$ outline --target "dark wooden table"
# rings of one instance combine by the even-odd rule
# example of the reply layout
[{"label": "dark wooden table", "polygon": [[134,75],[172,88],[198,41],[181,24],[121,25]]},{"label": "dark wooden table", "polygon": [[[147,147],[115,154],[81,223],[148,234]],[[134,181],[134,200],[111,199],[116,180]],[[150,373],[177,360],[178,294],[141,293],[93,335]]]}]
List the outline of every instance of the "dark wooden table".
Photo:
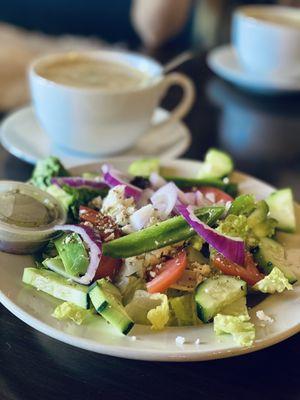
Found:
[{"label": "dark wooden table", "polygon": [[[299,334],[277,345],[259,352],[235,358],[205,362],[180,364],[141,362],[98,355],[63,344],[32,329],[1,307],[0,312],[0,400],[119,399],[212,399],[216,400],[249,399],[300,399],[300,338]],[[216,78],[205,66],[205,59],[203,55],[181,68],[195,81],[197,89],[197,100],[186,121],[193,135],[193,143],[186,156],[200,160],[209,146],[217,146],[229,150],[235,159],[237,168],[257,176],[277,186],[292,186],[299,201],[300,194],[300,96],[258,97],[241,92]],[[31,167],[8,154],[5,150],[0,149],[0,178],[24,180],[30,175]],[[174,89],[164,101],[165,106],[172,107],[180,94]]]}]

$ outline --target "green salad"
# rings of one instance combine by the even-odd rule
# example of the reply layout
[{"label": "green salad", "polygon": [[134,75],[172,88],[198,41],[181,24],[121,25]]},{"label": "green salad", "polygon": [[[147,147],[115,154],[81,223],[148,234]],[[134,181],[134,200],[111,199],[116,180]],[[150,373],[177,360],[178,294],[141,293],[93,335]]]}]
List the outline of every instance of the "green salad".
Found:
[{"label": "green salad", "polygon": [[[257,200],[253,194],[239,194],[239,186],[230,180],[234,166],[230,155],[216,149],[209,149],[195,177],[167,176],[158,159],[134,160],[125,174],[115,169],[114,165],[99,165],[98,173],[85,172],[82,176],[72,176],[56,157],[51,157],[39,162],[34,171],[30,182],[46,191],[60,201],[68,214],[67,224],[55,226],[56,234],[37,256],[36,265],[24,269],[23,282],[60,300],[60,304],[53,311],[52,317],[62,320],[69,319],[78,324],[87,324],[90,318],[103,318],[118,331],[126,336],[136,324],[150,325],[153,330],[161,330],[169,326],[198,326],[201,330],[201,324],[213,323],[215,334],[219,336],[229,334],[240,346],[251,346],[255,338],[255,326],[249,315],[249,299],[292,289],[297,279],[286,259],[284,247],[276,240],[276,231],[295,232],[296,224],[292,191],[288,188],[276,191],[263,200]],[[271,318],[261,312],[260,319],[270,322]]]}]

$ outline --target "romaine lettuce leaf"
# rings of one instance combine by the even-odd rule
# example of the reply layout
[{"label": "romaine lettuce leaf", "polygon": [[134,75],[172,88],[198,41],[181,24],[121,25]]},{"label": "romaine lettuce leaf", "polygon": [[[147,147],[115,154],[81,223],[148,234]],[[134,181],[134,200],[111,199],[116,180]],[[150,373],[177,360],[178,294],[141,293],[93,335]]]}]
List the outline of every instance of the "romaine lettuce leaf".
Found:
[{"label": "romaine lettuce leaf", "polygon": [[135,293],[133,298],[130,302],[125,308],[128,314],[133,320],[135,323],[147,325],[151,324],[153,329],[158,330],[163,329],[166,324],[168,323],[170,314],[168,299],[166,295],[158,293],[150,294],[143,290],[137,290]]},{"label": "romaine lettuce leaf", "polygon": [[250,321],[250,316],[241,315],[233,316],[229,315],[217,314],[214,318],[214,330],[217,335],[227,334],[231,334],[238,345],[243,346],[251,346],[255,338],[255,329],[254,325]]},{"label": "romaine lettuce leaf", "polygon": [[220,313],[223,315],[230,315],[235,316],[244,315],[248,317],[249,316],[247,307],[246,302],[246,296],[244,296],[232,303],[223,308]]},{"label": "romaine lettuce leaf", "polygon": [[177,326],[183,326],[196,325],[200,322],[196,314],[196,306],[194,297],[192,294],[188,294],[182,296],[169,299],[170,304],[173,312],[174,312],[175,320],[173,324]]},{"label": "romaine lettuce leaf", "polygon": [[67,185],[63,185],[62,188],[68,195],[72,196],[72,202],[69,207],[69,211],[71,215],[72,215],[74,219],[78,219],[78,214],[80,205],[88,205],[89,202],[96,197],[100,195],[101,197],[107,194],[106,190],[101,191],[87,188],[77,188],[71,187]]},{"label": "romaine lettuce leaf", "polygon": [[247,219],[244,215],[240,215],[236,216],[237,215],[230,214],[221,222],[218,228],[219,231],[223,234],[233,237],[240,237],[245,240],[248,237],[250,229],[247,223]]},{"label": "romaine lettuce leaf", "polygon": [[120,291],[122,295],[123,304],[126,305],[131,301],[136,291],[145,289],[145,282],[143,279],[132,275],[128,277],[126,276],[121,277],[115,284],[118,288]]},{"label": "romaine lettuce leaf", "polygon": [[282,293],[285,289],[289,290],[293,290],[293,287],[283,273],[278,267],[274,267],[270,273],[270,274],[255,284],[253,287],[254,290],[258,290],[264,293],[268,293],[272,294],[276,292]]},{"label": "romaine lettuce leaf", "polygon": [[265,221],[261,222],[251,229],[248,223],[248,218],[244,215],[237,215],[230,214],[222,221],[217,229],[219,231],[223,234],[232,237],[239,237],[243,239],[249,247],[253,247],[257,246],[261,237],[268,236],[273,236],[275,227],[274,221],[270,219],[266,219]]},{"label": "romaine lettuce leaf", "polygon": [[216,335],[231,334],[236,343],[242,346],[251,346],[255,338],[255,326],[250,322],[250,318],[246,304],[246,297],[242,297],[242,298],[231,304],[222,309],[221,312],[214,317],[214,330]]},{"label": "romaine lettuce leaf", "polygon": [[52,315],[55,318],[61,320],[67,320],[69,319],[76,323],[77,325],[81,325],[87,318],[92,316],[93,314],[91,310],[87,310],[80,307],[70,302],[63,302],[63,303],[57,306],[54,311]]}]

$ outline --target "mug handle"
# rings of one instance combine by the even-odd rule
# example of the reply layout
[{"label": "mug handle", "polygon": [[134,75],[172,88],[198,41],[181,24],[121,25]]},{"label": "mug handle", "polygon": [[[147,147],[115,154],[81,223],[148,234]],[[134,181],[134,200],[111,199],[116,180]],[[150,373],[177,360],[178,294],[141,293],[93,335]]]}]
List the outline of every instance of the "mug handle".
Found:
[{"label": "mug handle", "polygon": [[190,110],[192,106],[195,99],[195,88],[193,83],[190,78],[183,74],[179,73],[171,73],[166,75],[164,79],[164,89],[163,94],[164,96],[171,86],[175,85],[181,87],[183,91],[183,96],[179,104],[175,108],[169,115],[168,118],[160,122],[152,124],[152,128],[160,128],[166,125],[177,121],[183,118]]}]

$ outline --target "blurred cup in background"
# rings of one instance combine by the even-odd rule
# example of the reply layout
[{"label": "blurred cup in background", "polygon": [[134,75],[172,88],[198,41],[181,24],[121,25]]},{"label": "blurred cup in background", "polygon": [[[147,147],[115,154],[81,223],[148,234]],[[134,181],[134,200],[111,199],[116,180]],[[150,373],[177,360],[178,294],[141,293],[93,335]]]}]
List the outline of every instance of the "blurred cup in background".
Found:
[{"label": "blurred cup in background", "polygon": [[[162,66],[154,60],[141,55],[119,51],[100,50],[96,51],[77,53],[70,53],[46,56],[33,62],[29,71],[30,88],[34,109],[39,122],[54,144],[71,151],[79,153],[95,155],[108,155],[120,152],[134,145],[137,139],[151,128],[156,128],[183,118],[189,112],[194,100],[194,86],[190,79],[183,74],[175,73],[164,75]],[[172,85],[177,85],[183,88],[183,97],[181,101],[170,114],[167,120],[154,125],[151,120],[154,112],[161,99]]]},{"label": "blurred cup in background", "polygon": [[300,10],[296,8],[279,6],[252,5],[239,7],[234,13],[232,25],[232,42],[236,50],[238,58],[246,70],[253,73],[268,74],[290,77],[300,76]]}]

